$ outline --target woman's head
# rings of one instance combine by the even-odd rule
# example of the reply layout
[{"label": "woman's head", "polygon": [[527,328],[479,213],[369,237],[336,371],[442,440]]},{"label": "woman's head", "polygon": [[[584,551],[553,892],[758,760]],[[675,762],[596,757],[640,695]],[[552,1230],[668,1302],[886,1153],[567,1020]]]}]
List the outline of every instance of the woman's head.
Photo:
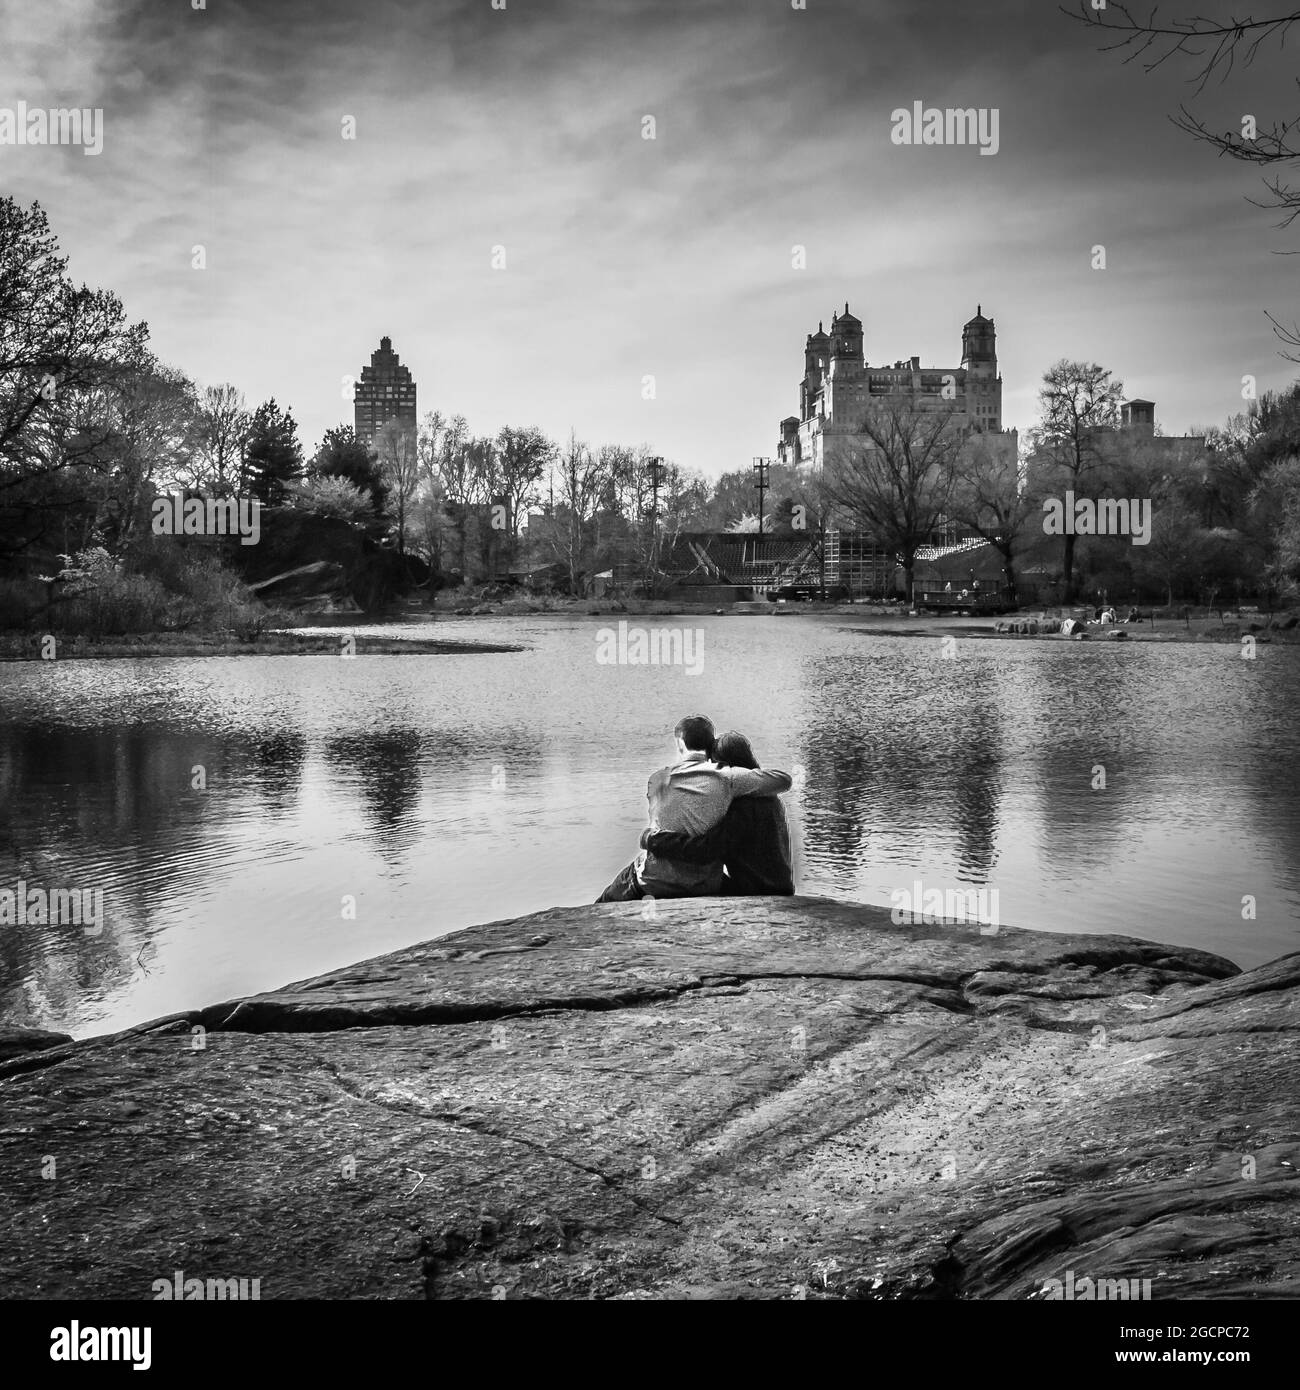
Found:
[{"label": "woman's head", "polygon": [[742,734],[733,730],[723,734],[717,739],[714,749],[714,762],[720,767],[725,766],[758,769],[759,765],[748,739]]}]

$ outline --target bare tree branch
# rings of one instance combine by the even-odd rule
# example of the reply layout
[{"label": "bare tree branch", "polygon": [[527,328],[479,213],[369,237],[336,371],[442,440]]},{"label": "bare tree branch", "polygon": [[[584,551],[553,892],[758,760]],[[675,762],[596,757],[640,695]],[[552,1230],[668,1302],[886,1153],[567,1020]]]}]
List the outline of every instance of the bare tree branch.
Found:
[{"label": "bare tree branch", "polygon": [[1284,360],[1300,363],[1300,323],[1293,323],[1289,329],[1281,323],[1266,309],[1265,313],[1272,324],[1275,336],[1291,351],[1285,351],[1280,354]]},{"label": "bare tree branch", "polygon": [[1140,61],[1145,72],[1153,71],[1177,55],[1204,60],[1188,80],[1195,83],[1198,95],[1217,72],[1220,84],[1226,80],[1239,60],[1243,67],[1252,64],[1262,45],[1274,37],[1283,45],[1291,27],[1300,22],[1300,12],[1263,19],[1234,20],[1224,23],[1200,16],[1159,23],[1159,6],[1152,6],[1145,19],[1134,16],[1129,7],[1116,1],[1097,11],[1085,0],[1080,0],[1077,9],[1058,8],[1069,18],[1118,36],[1114,42],[1101,45],[1100,52],[1125,52],[1124,63]]}]

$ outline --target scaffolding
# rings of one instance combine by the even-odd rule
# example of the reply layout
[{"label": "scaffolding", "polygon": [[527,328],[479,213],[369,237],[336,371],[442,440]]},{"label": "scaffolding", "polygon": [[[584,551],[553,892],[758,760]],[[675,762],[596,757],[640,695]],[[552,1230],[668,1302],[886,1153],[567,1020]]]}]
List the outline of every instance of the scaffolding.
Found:
[{"label": "scaffolding", "polygon": [[892,597],[895,591],[894,576],[897,562],[895,556],[880,548],[865,532],[835,529],[827,531],[825,540],[826,552],[826,582],[828,586],[841,585],[847,588],[853,597]]}]

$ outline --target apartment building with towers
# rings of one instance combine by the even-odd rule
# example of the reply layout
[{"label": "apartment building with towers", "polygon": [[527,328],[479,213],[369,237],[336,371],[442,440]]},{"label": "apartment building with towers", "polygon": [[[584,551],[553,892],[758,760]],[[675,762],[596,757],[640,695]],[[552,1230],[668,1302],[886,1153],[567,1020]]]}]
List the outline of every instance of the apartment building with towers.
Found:
[{"label": "apartment building with towers", "polygon": [[806,338],[804,372],[799,383],[799,414],[781,420],[778,456],[783,463],[822,465],[833,441],[862,442],[861,423],[874,398],[908,396],[919,409],[950,409],[959,415],[965,428],[1002,432],[1002,379],[998,373],[995,323],[977,307],[977,314],[963,326],[960,365],[950,367],[923,366],[919,357],[873,366],[865,362],[863,323],[850,312],[846,301],[843,314],[833,314],[829,334],[822,325]]},{"label": "apartment building with towers", "polygon": [[[1014,461],[1019,442],[1016,432],[1002,429],[1002,379],[998,372],[995,323],[977,306],[977,314],[963,325],[960,362],[953,366],[925,366],[919,356],[871,366],[865,358],[863,325],[845,303],[843,313],[833,313],[828,333],[822,323],[805,341],[803,374],[799,382],[799,413],[782,419],[777,453],[781,462],[820,471],[839,449],[871,447],[861,424],[875,402],[903,400],[918,410],[951,411],[963,432],[988,434],[985,443]],[[881,549],[873,536],[853,527],[850,517],[833,518],[825,537],[826,582],[847,587],[853,594],[890,593],[894,586],[895,558]],[[970,536],[951,526],[943,536],[936,536],[936,554],[973,544]]]}]

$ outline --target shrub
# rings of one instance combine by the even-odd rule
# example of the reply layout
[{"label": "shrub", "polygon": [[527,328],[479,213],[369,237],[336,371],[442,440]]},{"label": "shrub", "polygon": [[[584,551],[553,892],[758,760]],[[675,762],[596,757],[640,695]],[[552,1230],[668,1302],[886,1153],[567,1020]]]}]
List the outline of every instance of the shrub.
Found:
[{"label": "shrub", "polygon": [[36,579],[0,578],[0,629],[23,628],[34,625],[45,616],[48,598],[48,584]]},{"label": "shrub", "polygon": [[56,631],[93,637],[194,629],[225,630],[248,642],[271,626],[284,625],[287,616],[262,605],[222,563],[218,551],[170,542],[142,547],[132,555],[133,568],[113,559],[103,547],[92,547],[64,558],[65,564],[58,577],[62,587],[52,612],[52,624]]},{"label": "shrub", "polygon": [[374,520],[374,509],[370,496],[343,476],[320,476],[290,485],[285,491],[288,507],[318,516],[339,519],[358,526]]}]

